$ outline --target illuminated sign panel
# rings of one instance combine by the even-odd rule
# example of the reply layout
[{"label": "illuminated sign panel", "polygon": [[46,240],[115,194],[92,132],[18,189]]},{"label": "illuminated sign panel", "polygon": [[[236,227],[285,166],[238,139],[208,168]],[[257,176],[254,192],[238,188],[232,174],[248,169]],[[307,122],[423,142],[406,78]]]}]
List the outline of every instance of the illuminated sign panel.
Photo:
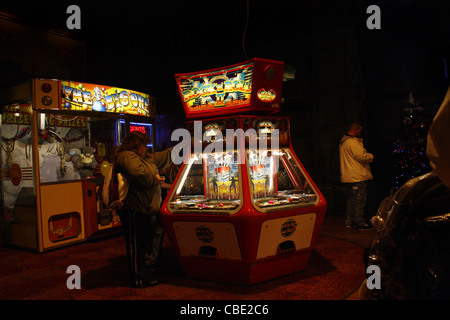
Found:
[{"label": "illuminated sign panel", "polygon": [[[2,124],[5,125],[16,125],[27,126],[31,125],[31,117],[32,110],[31,103],[21,103],[23,104],[15,103],[17,104],[8,105],[3,108],[3,112],[1,116]],[[51,114],[45,114],[45,120],[49,127],[55,127],[80,128],[87,128],[87,117],[83,116],[71,116],[59,115],[55,116]],[[21,130],[20,134],[26,132]]]},{"label": "illuminated sign panel", "polygon": [[138,131],[145,134],[147,133],[146,127],[145,126],[131,125],[130,126],[130,132],[134,131]]},{"label": "illuminated sign panel", "polygon": [[191,111],[241,106],[244,105],[249,105],[252,89],[253,62],[250,63],[218,71],[208,72],[192,75],[181,75],[177,76],[177,81],[181,94],[183,102]]},{"label": "illuminated sign panel", "polygon": [[154,116],[153,111],[154,107],[149,95],[135,91],[114,87],[69,81],[61,81],[61,93],[60,108],[64,110],[93,111],[115,113],[129,114],[145,116]]},{"label": "illuminated sign panel", "polygon": [[187,119],[235,115],[255,112],[269,114],[280,112],[284,62],[279,61],[256,58],[241,63],[228,66],[195,72],[175,74],[179,94]]},{"label": "illuminated sign panel", "polygon": [[[130,122],[129,125],[129,132],[138,131],[146,135],[152,136],[152,124],[148,123]],[[146,146],[151,147],[152,147],[152,143],[150,143]],[[126,123],[123,121],[119,121],[123,124]]]},{"label": "illuminated sign panel", "polygon": [[276,96],[276,92],[273,90],[266,91],[265,89],[260,89],[257,93],[257,98],[263,102],[271,102],[275,100]]},{"label": "illuminated sign panel", "polygon": [[152,125],[151,124],[141,123],[130,122],[129,130],[130,132],[135,131],[139,131],[145,134],[150,135],[151,135],[151,129]]}]

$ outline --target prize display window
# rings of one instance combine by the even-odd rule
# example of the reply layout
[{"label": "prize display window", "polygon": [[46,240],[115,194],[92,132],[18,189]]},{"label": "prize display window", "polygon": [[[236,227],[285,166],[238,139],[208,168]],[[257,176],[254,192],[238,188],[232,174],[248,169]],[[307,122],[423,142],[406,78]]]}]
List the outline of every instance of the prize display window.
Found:
[{"label": "prize display window", "polygon": [[118,135],[119,128],[115,119],[101,118],[91,117],[79,115],[67,115],[51,113],[39,113],[41,121],[45,121],[45,125],[42,125],[38,142],[40,174],[39,178],[41,183],[46,183],[66,181],[82,179],[94,179],[100,176],[100,168],[99,164],[105,161],[111,162],[114,148],[117,147]]},{"label": "prize display window", "polygon": [[[36,185],[39,185],[39,193],[42,211],[54,212],[59,207],[62,214],[41,215],[43,227],[47,232],[47,246],[57,245],[69,239],[79,239],[83,233],[83,222],[85,218],[81,213],[87,211],[82,208],[86,183],[90,183],[93,187],[90,198],[96,204],[96,190],[103,180],[103,175],[108,169],[115,149],[121,136],[125,134],[124,124],[120,124],[117,119],[105,117],[97,117],[53,111],[43,112],[32,110],[32,105],[30,101],[3,106],[2,123],[0,127],[2,140],[1,169],[2,228],[4,239],[19,246],[35,248],[36,228],[32,227],[38,223],[36,213],[38,211],[36,198],[37,194]],[[36,117],[36,130],[33,130],[33,111]],[[71,207],[73,212],[66,212],[65,207]],[[36,138],[32,133],[37,132]]]},{"label": "prize display window", "polygon": [[15,211],[20,211],[20,219],[26,222],[31,222],[35,221],[34,213],[36,207],[34,182],[35,176],[33,168],[32,130],[31,111],[31,102],[24,102],[3,106],[2,121],[0,128],[1,132],[2,145],[1,158],[1,188],[3,221],[12,221],[15,217]]},{"label": "prize display window", "polygon": [[286,148],[276,150],[247,150],[247,158],[250,186],[250,192],[254,208],[259,211],[264,212],[273,210],[290,209],[293,207],[313,206],[317,204],[318,196],[297,163],[290,150]]}]

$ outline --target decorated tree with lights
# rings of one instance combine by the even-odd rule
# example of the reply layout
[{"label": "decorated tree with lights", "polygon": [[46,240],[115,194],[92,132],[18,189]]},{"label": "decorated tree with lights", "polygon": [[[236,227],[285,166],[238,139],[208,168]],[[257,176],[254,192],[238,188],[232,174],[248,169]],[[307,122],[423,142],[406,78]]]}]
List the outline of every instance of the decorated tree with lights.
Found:
[{"label": "decorated tree with lights", "polygon": [[431,121],[430,117],[425,114],[424,110],[415,99],[412,92],[410,92],[408,101],[403,110],[403,118],[401,123],[399,136],[395,139],[393,152],[394,170],[394,191],[400,187],[410,179],[424,174],[432,170],[426,155],[427,134]]}]

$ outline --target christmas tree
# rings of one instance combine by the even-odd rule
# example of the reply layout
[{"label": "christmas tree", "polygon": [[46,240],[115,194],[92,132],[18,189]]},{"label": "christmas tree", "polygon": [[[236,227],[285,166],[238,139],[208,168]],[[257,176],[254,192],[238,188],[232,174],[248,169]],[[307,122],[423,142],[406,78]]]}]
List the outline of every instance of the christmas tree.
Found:
[{"label": "christmas tree", "polygon": [[400,132],[394,143],[394,149],[392,153],[394,164],[394,191],[400,187],[410,179],[424,174],[431,171],[429,161],[426,156],[426,146],[428,129],[431,123],[430,117],[426,116],[424,110],[415,99],[412,92],[410,92],[408,101],[406,105],[403,109],[403,119],[400,128]]}]

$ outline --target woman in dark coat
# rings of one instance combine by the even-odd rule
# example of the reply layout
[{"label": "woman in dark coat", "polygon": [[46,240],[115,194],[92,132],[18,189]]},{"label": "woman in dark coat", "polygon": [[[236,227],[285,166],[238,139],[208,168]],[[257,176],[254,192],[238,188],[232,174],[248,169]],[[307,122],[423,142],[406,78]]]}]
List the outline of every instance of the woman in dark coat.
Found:
[{"label": "woman in dark coat", "polygon": [[128,179],[129,187],[127,195],[123,202],[123,206],[119,213],[126,241],[128,262],[133,287],[142,288],[158,283],[156,276],[156,267],[164,235],[164,231],[160,222],[159,213],[161,202],[161,185],[165,180],[159,176],[158,171],[171,165],[171,149],[151,154],[147,153],[147,146],[150,141],[150,137],[138,131],[133,131],[123,139],[122,143],[115,153],[114,162],[115,173],[120,173]]}]

